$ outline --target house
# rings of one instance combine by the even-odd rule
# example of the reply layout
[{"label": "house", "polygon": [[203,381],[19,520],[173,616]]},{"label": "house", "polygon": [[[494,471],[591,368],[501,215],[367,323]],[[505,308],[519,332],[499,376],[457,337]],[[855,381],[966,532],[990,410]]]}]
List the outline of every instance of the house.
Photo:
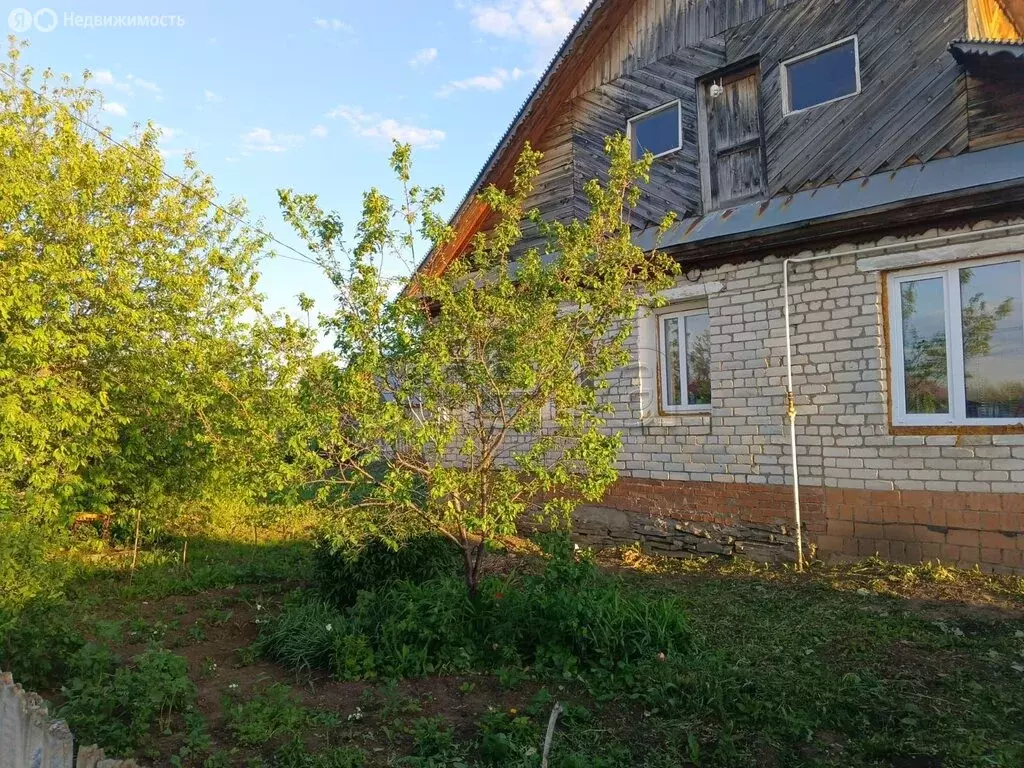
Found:
[{"label": "house", "polygon": [[[652,247],[654,226],[670,210],[680,219],[660,245],[681,263],[683,277],[666,295],[669,304],[639,321],[632,343],[633,363],[613,377],[607,391],[616,409],[609,426],[622,434],[621,478],[600,505],[579,510],[576,530],[589,542],[620,543],[641,539],[655,552],[741,554],[767,560],[792,558],[797,542],[823,556],[881,556],[912,562],[936,558],[998,570],[1024,570],[1024,0],[593,0],[507,131],[454,217],[455,240],[427,256],[421,270],[442,270],[493,222],[474,194],[488,183],[503,185],[525,141],[546,153],[531,204],[550,220],[584,215],[583,183],[603,172],[602,137],[626,131],[638,155],[648,150],[656,158],[640,202],[630,213],[638,242]],[[528,226],[524,246],[541,242]]]}]

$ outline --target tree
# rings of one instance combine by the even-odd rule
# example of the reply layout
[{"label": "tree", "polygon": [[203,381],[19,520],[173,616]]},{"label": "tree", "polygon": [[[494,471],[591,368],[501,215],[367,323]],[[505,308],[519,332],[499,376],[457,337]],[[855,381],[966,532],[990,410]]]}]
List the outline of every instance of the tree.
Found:
[{"label": "tree", "polygon": [[[282,211],[319,259],[337,291],[338,309],[320,322],[335,338],[337,365],[326,365],[304,382],[304,406],[314,432],[311,468],[319,484],[319,500],[330,508],[333,534],[345,542],[370,535],[395,543],[414,531],[431,530],[451,538],[462,550],[468,590],[476,592],[482,555],[491,539],[514,533],[518,521],[530,515],[553,525],[565,524],[575,503],[599,499],[614,480],[619,438],[604,428],[610,406],[600,398],[607,374],[628,361],[627,343],[637,314],[668,281],[676,265],[661,253],[646,254],[633,244],[625,212],[640,195],[635,182],[647,178],[650,158],[632,163],[628,143],[621,135],[607,141],[610,166],[607,182],[591,181],[585,189],[591,213],[572,223],[544,223],[536,211],[523,211],[538,172],[539,153],[527,147],[518,161],[510,190],[489,187],[480,195],[498,221],[489,233],[476,236],[471,250],[441,274],[417,273],[388,278],[389,263],[416,264],[416,243],[447,244],[453,233],[434,212],[442,191],[410,184],[410,148],[397,144],[391,161],[402,192],[397,203],[375,187],[366,194],[353,248],[344,247],[340,216],[321,210],[315,196],[281,191]],[[547,246],[514,256],[524,218],[535,221],[547,238]]]},{"label": "tree", "polygon": [[153,125],[118,143],[88,127],[99,119],[100,93],[19,65],[19,48],[13,40],[8,58],[0,67],[0,473],[0,529],[60,531],[76,512],[160,511],[166,518],[186,503],[219,494],[254,499],[286,481],[288,466],[280,461],[280,421],[293,413],[295,383],[311,342],[309,333],[289,320],[264,315],[256,287],[258,257],[265,247],[265,235],[239,223],[246,211],[241,201],[216,207],[214,182],[187,156],[180,179],[168,176]]}]

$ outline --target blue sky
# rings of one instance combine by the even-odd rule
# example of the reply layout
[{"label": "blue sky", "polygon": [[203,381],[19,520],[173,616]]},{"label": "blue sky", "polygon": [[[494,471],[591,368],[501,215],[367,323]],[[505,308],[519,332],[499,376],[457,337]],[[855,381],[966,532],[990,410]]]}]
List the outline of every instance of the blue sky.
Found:
[{"label": "blue sky", "polygon": [[[172,173],[186,149],[194,152],[202,168],[213,176],[223,198],[245,197],[255,220],[280,239],[304,250],[278,213],[275,191],[282,186],[319,194],[325,207],[339,210],[354,226],[364,188],[389,181],[387,162],[392,137],[414,144],[417,182],[443,185],[449,194],[443,213],[452,212],[587,0],[409,0],[266,3],[191,2],[156,0],[140,3],[101,0],[43,5],[27,0],[9,1],[3,19],[17,6],[35,13],[48,6],[58,22],[50,32],[32,28],[18,35],[31,43],[23,62],[76,75],[89,68],[108,102],[101,117],[117,137],[131,133],[133,124],[151,120],[165,129],[162,145]],[[331,290],[314,267],[281,259],[264,262],[262,286],[270,307],[293,309],[300,290],[314,297],[323,309]],[[66,23],[68,14],[87,16],[150,14],[180,17],[184,24],[164,27],[85,27]]]}]

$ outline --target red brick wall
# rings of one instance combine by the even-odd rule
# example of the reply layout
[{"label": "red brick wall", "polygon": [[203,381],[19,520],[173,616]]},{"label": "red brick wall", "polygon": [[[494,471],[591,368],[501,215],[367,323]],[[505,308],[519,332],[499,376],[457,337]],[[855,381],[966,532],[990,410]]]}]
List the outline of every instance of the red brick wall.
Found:
[{"label": "red brick wall", "polygon": [[[801,486],[802,517],[807,540],[816,544],[819,558],[834,555],[862,557],[878,554],[889,559],[906,562],[938,559],[962,565],[979,564],[990,570],[1024,570],[1024,494],[911,491],[872,491]],[[792,520],[793,503],[791,486],[712,482],[688,482],[622,477],[608,493],[603,505],[629,512],[682,521],[768,523],[788,525]]]}]

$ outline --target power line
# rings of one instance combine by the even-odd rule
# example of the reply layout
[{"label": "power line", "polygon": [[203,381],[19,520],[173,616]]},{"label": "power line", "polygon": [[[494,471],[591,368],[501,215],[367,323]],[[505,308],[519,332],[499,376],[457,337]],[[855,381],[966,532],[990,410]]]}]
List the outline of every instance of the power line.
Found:
[{"label": "power line", "polygon": [[31,86],[17,81],[14,75],[0,67],[0,72],[13,82],[15,86],[26,88],[38,97],[54,106],[65,110],[72,118],[120,148],[131,154],[213,207],[222,213],[280,246],[296,254],[299,258],[278,253],[271,252],[272,256],[289,260],[320,266],[317,262],[294,247],[280,240],[272,234],[264,230],[225,208],[212,199],[205,196],[181,179],[167,172],[158,164],[143,156],[132,147],[114,139],[112,135],[77,115],[62,104],[52,99]]}]

